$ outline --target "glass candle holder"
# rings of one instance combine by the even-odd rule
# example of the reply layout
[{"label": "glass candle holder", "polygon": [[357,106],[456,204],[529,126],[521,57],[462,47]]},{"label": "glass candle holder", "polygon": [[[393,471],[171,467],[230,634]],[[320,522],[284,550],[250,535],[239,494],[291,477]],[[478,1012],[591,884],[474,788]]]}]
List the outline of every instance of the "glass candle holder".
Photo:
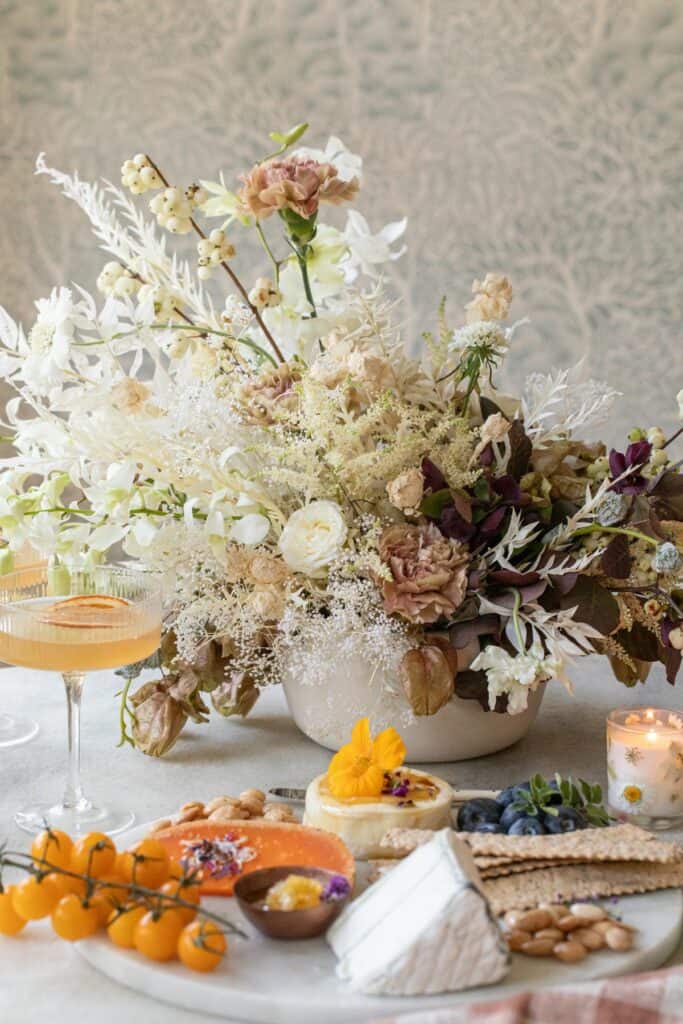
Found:
[{"label": "glass candle holder", "polygon": [[654,830],[683,827],[683,715],[669,709],[641,708],[621,708],[611,712],[607,719],[607,750],[608,808],[611,815],[622,821],[628,821]]}]

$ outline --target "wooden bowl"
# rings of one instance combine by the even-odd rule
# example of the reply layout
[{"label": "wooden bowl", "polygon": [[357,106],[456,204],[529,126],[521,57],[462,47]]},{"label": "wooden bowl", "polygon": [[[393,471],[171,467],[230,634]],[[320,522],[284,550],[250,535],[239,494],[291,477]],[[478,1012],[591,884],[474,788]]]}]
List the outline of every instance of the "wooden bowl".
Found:
[{"label": "wooden bowl", "polygon": [[294,866],[281,866],[270,868],[264,868],[247,874],[238,880],[234,887],[234,895],[243,914],[262,934],[274,939],[304,939],[318,936],[327,930],[349,899],[351,893],[342,899],[326,902],[321,901],[316,907],[289,911],[264,909],[261,905],[269,889],[278,882],[293,874],[315,879],[325,885],[339,874],[323,869]]}]

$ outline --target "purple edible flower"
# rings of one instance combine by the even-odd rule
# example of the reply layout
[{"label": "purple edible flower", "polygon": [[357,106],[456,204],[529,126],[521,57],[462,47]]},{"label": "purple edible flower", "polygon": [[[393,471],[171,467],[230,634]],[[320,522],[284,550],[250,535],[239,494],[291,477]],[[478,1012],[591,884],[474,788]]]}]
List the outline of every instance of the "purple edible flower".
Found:
[{"label": "purple edible flower", "polygon": [[342,875],[334,875],[328,882],[321,895],[321,900],[325,902],[336,902],[346,898],[349,894],[351,890],[350,884],[346,877]]},{"label": "purple edible flower", "polygon": [[[647,441],[638,441],[628,446],[624,454],[613,449],[609,453],[609,464],[611,478],[616,481],[612,485],[611,489],[617,493],[636,495],[643,493],[649,484],[646,478],[636,471],[647,463],[652,451],[652,445]],[[619,480],[628,470],[628,475]]]},{"label": "purple edible flower", "polygon": [[391,789],[391,795],[398,797],[403,797],[407,796],[410,788],[410,784],[407,780],[403,780],[396,785]]}]

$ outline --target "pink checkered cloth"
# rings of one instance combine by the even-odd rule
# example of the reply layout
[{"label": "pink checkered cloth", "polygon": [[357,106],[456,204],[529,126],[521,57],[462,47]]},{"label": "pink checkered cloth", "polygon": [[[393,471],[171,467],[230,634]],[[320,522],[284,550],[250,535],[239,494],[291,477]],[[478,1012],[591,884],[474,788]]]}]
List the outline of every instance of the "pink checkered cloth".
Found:
[{"label": "pink checkered cloth", "polygon": [[683,1019],[683,966],[565,987],[555,987],[532,992],[524,992],[495,1001],[432,1011],[426,1011],[375,1020],[372,1024],[679,1024]]}]

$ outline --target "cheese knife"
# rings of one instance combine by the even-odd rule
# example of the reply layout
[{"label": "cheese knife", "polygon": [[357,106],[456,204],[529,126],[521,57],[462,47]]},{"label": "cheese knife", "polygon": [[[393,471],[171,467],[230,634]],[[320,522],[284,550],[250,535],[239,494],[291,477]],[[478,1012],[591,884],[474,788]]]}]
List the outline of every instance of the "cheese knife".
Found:
[{"label": "cheese knife", "polygon": [[[273,787],[268,790],[269,794],[282,800],[286,800],[292,803],[304,803],[306,790],[302,788],[282,787]],[[489,790],[454,790],[453,805],[458,805],[466,802],[472,799],[479,799],[484,798],[495,799],[499,791]]]}]

